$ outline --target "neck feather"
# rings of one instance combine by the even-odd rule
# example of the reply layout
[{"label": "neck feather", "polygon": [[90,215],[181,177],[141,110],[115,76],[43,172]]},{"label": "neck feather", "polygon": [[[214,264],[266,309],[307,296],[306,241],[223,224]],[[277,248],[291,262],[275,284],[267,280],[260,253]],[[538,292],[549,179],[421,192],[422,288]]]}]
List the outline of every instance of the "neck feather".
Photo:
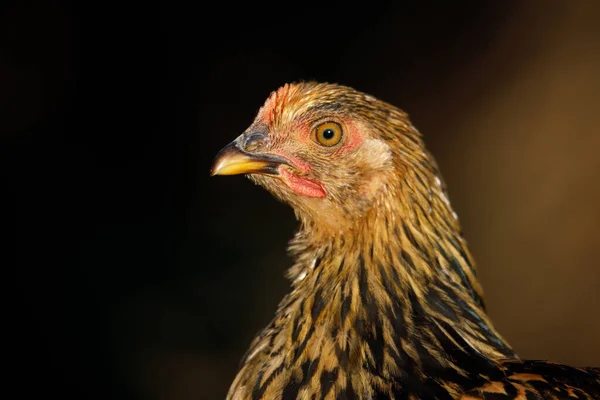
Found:
[{"label": "neck feather", "polygon": [[[275,317],[254,341],[230,390],[229,398],[295,398],[300,392],[304,398],[334,396],[338,398],[376,398],[380,393],[385,398],[402,398],[412,393],[415,398],[454,398],[460,393],[461,384],[473,383],[489,372],[498,371],[496,359],[517,357],[494,329],[484,307],[481,288],[476,278],[474,264],[461,234],[459,223],[449,204],[443,185],[435,171],[410,168],[393,175],[404,177],[400,182],[380,187],[370,207],[337,231],[303,220],[301,228],[290,244],[290,251],[297,261],[288,273],[293,282],[293,291],[283,299]],[[436,165],[429,160],[419,165],[426,166]],[[431,377],[444,377],[441,382]]]},{"label": "neck feather", "polygon": [[432,357],[448,351],[442,341],[460,341],[476,354],[492,359],[516,356],[495,330],[485,310],[481,285],[477,279],[473,260],[462,236],[459,222],[449,202],[444,186],[436,171],[421,171],[414,168],[405,172],[403,180],[395,185],[384,187],[374,201],[373,206],[351,225],[335,234],[329,230],[320,234],[318,228],[305,223],[289,246],[298,261],[288,274],[294,280],[295,296],[312,298],[313,314],[324,313],[325,318],[340,323],[339,329],[373,330],[364,334],[371,339],[380,337],[375,330],[390,328],[390,337],[400,338],[414,335],[412,343],[423,343]]}]

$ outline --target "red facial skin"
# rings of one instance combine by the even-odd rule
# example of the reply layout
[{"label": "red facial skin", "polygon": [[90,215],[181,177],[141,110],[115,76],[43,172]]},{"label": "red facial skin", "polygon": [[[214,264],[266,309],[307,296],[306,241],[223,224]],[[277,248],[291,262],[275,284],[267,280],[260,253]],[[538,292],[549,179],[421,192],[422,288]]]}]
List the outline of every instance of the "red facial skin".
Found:
[{"label": "red facial skin", "polygon": [[[282,167],[279,170],[282,179],[290,189],[299,195],[308,197],[319,198],[326,198],[326,192],[323,186],[320,182],[301,176],[295,174],[286,168]],[[359,132],[351,121],[345,120],[344,124],[346,128],[346,137],[342,146],[333,152],[331,156],[339,156],[356,148],[363,143],[364,138]],[[283,157],[289,161],[295,168],[305,174],[311,171],[311,165],[287,154],[278,153],[278,155]],[[312,133],[308,126],[304,123],[300,122],[298,128],[299,134],[297,140],[302,143],[307,143],[312,139],[311,135]]]},{"label": "red facial skin", "polygon": [[280,168],[280,173],[284,181],[291,190],[300,195],[308,197],[321,198],[326,198],[326,193],[322,185],[318,182],[297,175],[292,173],[286,168]]},{"label": "red facial skin", "polygon": [[[326,198],[326,192],[322,183],[296,174],[284,167],[280,167],[279,171],[281,179],[292,190],[299,195],[308,197],[319,198]],[[274,121],[278,118],[285,104],[291,101],[295,101],[296,87],[286,85],[280,89],[269,98],[261,110],[259,116],[263,123],[272,126]],[[339,148],[332,151],[331,156],[336,157],[355,149],[363,143],[364,138],[351,119],[343,117],[342,121],[345,129],[343,142]],[[307,145],[313,140],[312,136],[313,132],[310,119],[301,118],[295,121],[294,125],[294,129],[297,133],[294,140]],[[312,169],[309,163],[305,162],[294,157],[286,152],[280,150],[273,153],[286,159],[297,170],[304,174],[309,173]]]}]

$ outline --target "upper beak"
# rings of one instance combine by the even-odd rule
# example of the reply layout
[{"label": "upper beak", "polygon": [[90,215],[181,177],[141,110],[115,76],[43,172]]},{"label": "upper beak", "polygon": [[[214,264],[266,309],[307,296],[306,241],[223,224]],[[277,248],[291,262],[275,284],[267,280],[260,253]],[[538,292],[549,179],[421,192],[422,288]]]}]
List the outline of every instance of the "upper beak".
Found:
[{"label": "upper beak", "polygon": [[214,161],[210,172],[211,176],[218,175],[252,174],[250,173],[275,175],[279,174],[278,167],[281,165],[290,165],[287,161],[281,157],[265,153],[255,152],[250,152],[250,150],[257,150],[256,141],[256,136],[248,138],[242,136],[226,146],[218,153]]}]

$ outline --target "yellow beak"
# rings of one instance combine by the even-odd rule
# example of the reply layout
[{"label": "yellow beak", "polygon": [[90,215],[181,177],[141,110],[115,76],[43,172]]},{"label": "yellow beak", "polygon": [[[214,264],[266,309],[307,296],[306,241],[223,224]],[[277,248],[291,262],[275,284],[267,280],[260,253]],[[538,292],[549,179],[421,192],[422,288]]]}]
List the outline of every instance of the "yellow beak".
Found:
[{"label": "yellow beak", "polygon": [[238,146],[238,141],[234,141],[222,149],[217,155],[214,161],[210,172],[211,176],[218,175],[226,175],[249,174],[255,173],[260,174],[279,175],[278,167],[281,165],[289,165],[286,160],[280,157],[268,154],[256,154],[244,151]]}]

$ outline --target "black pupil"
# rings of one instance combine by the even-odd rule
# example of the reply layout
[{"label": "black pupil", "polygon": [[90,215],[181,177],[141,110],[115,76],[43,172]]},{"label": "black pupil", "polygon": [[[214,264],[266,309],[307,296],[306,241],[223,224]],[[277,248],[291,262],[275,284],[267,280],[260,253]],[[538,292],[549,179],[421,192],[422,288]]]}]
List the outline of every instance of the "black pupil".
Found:
[{"label": "black pupil", "polygon": [[323,138],[327,140],[331,140],[335,135],[335,133],[333,129],[329,128],[327,129],[325,129],[322,133]]}]

